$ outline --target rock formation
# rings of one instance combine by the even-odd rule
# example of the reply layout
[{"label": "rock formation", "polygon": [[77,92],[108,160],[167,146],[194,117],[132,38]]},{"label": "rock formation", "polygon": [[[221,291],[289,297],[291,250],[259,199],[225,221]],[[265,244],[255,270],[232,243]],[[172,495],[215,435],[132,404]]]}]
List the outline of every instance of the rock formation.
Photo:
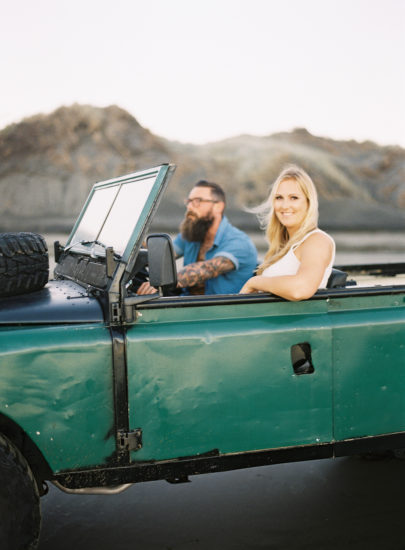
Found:
[{"label": "rock formation", "polygon": [[405,150],[396,146],[382,147],[371,142],[339,141],[313,136],[304,129],[262,137],[244,135],[204,145],[193,145],[170,141],[154,135],[142,126],[127,112],[116,106],[100,108],[75,104],[70,107],[62,107],[48,115],[37,115],[7,127],[0,132],[0,165],[1,215],[0,230],[69,231],[93,183],[166,162],[176,163],[177,169],[159,209],[158,222],[169,230],[176,227],[183,211],[182,200],[196,179],[209,179],[222,184],[227,192],[230,218],[241,225],[257,228],[255,219],[243,211],[244,207],[259,204],[267,195],[271,183],[285,163],[295,162],[304,167],[316,182],[320,197],[322,226],[326,228],[353,229],[405,229]]}]

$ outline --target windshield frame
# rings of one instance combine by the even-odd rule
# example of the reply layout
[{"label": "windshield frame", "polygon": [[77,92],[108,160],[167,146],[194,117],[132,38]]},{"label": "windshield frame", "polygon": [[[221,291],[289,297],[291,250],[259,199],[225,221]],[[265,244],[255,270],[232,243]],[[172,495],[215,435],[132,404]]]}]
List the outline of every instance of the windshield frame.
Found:
[{"label": "windshield frame", "polygon": [[[92,188],[66,243],[65,249],[72,253],[89,256],[93,258],[106,258],[106,247],[113,247],[116,254],[127,264],[132,251],[148,220],[152,208],[160,193],[161,186],[167,175],[170,165],[166,164],[157,167],[97,183]],[[132,204],[124,200],[129,192],[134,200]],[[122,244],[117,242],[121,231],[124,233]],[[123,221],[125,225],[124,229],[113,226]],[[145,187],[134,188],[134,185],[140,184],[145,181]],[[119,209],[124,207],[127,215],[122,216]],[[128,217],[134,209],[133,222]],[[140,190],[140,200],[137,200],[137,190]],[[107,201],[103,199],[103,194],[107,192]],[[105,234],[109,235],[109,238],[105,239]]]},{"label": "windshield frame", "polygon": [[[125,293],[125,284],[130,275],[135,263],[136,257],[153,216],[158,206],[164,191],[176,167],[170,163],[162,165],[95,184],[92,188],[65,246],[55,266],[54,275],[56,279],[68,279],[74,281],[88,289],[88,291],[107,292],[109,301],[119,302],[121,293]],[[153,184],[149,186],[147,192],[140,195],[142,200],[132,208],[133,201],[124,209],[130,220],[130,224],[124,223],[126,230],[130,225],[130,231],[126,233],[122,254],[117,254],[109,241],[99,242],[91,239],[81,238],[78,229],[97,190],[113,186],[117,187],[128,184],[135,186],[147,178],[154,178]],[[92,236],[102,236],[102,228],[113,204],[109,204],[101,217],[89,218],[99,223],[95,228],[91,228]],[[115,216],[116,224],[114,236],[120,236],[121,221],[119,217]],[[136,195],[131,194],[132,199],[136,201]]]}]

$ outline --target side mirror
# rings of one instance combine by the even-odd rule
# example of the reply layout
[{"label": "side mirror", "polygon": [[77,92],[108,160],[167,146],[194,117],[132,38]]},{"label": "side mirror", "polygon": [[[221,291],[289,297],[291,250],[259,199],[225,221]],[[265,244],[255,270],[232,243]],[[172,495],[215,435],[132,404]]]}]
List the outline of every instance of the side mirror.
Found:
[{"label": "side mirror", "polygon": [[176,288],[177,284],[177,271],[174,251],[171,239],[167,234],[152,234],[147,237],[148,260],[149,270],[149,281],[152,286],[159,289],[160,293],[163,294],[165,290],[170,290]]}]

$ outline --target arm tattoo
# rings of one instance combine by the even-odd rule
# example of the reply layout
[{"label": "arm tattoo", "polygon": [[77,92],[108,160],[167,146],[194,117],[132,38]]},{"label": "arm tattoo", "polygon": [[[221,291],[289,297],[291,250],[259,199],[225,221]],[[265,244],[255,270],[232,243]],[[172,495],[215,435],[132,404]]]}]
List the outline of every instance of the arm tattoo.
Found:
[{"label": "arm tattoo", "polygon": [[207,279],[215,278],[224,273],[234,270],[235,266],[231,260],[223,256],[219,256],[212,259],[196,262],[188,265],[178,272],[178,281],[182,287],[190,287],[202,284]]}]

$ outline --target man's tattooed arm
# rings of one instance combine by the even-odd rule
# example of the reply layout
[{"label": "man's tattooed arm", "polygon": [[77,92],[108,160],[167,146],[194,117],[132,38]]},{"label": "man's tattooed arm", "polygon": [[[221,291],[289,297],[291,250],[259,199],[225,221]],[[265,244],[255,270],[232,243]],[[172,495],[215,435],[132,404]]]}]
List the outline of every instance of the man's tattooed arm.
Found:
[{"label": "man's tattooed arm", "polygon": [[191,287],[202,284],[205,280],[214,278],[224,273],[234,270],[235,268],[234,263],[228,258],[219,256],[212,259],[196,262],[188,265],[178,272],[178,282],[181,287]]}]

